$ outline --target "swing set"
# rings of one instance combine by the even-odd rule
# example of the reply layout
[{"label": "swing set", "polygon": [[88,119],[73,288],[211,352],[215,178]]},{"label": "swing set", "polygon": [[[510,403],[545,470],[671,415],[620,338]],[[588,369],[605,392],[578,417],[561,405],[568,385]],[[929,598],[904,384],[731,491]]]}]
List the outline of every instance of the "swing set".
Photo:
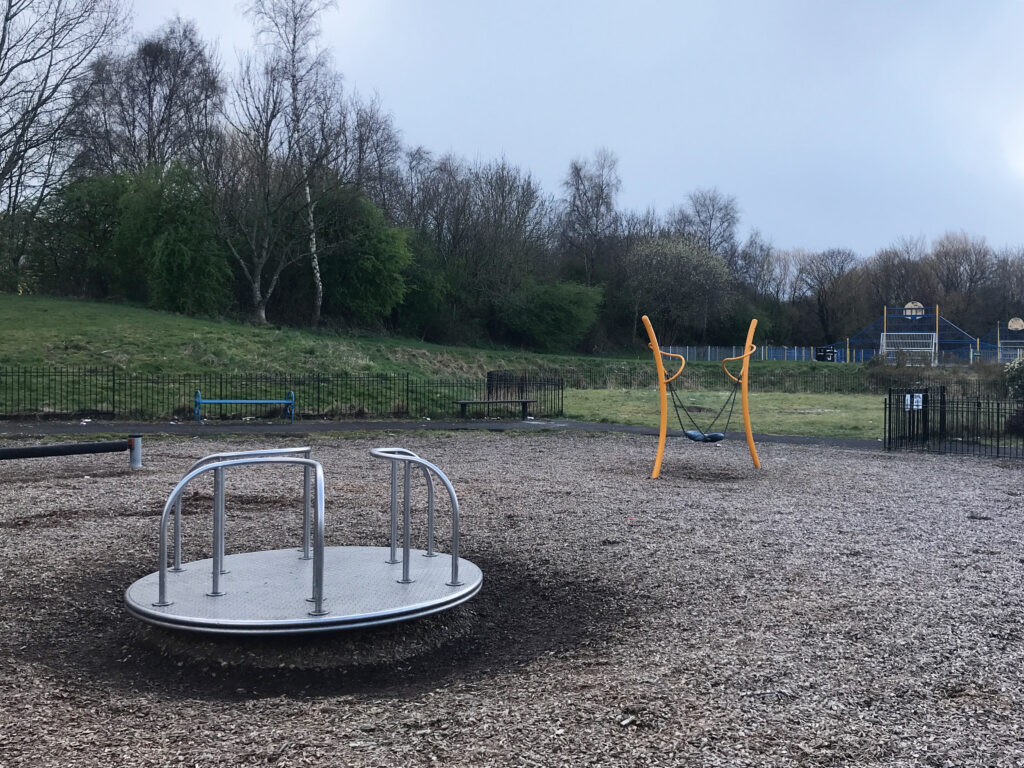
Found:
[{"label": "swing set", "polygon": [[[722,368],[733,384],[732,390],[720,409],[707,427],[702,428],[682,402],[672,383],[683,371],[687,360],[681,355],[665,351],[660,348],[655,333],[648,317],[644,315],[642,320],[649,338],[649,345],[654,355],[658,379],[660,402],[659,438],[652,479],[659,477],[666,441],[668,417],[668,393],[671,392],[673,405],[683,434],[692,441],[700,443],[715,443],[724,439],[732,416],[737,391],[740,392],[741,407],[747,443],[755,468],[761,467],[754,442],[749,413],[748,383],[749,379],[749,359],[757,347],[752,343],[757,323],[757,319],[752,319],[748,330],[743,354],[735,357],[725,358],[722,362]],[[666,375],[663,357],[678,358],[679,368],[670,377]],[[742,361],[739,377],[732,374],[726,363]],[[715,426],[728,407],[728,414],[722,431],[714,431]],[[686,415],[693,428],[687,428],[683,422],[682,414]]]}]

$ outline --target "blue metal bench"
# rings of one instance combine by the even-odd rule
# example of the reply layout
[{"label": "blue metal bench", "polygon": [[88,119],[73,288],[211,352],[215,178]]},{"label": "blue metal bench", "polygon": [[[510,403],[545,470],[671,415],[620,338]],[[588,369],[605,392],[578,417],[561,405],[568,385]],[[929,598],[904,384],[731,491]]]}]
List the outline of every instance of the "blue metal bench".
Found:
[{"label": "blue metal bench", "polygon": [[202,406],[210,404],[253,404],[284,405],[287,414],[291,423],[294,423],[294,407],[295,399],[293,391],[288,391],[286,399],[258,399],[254,400],[244,399],[208,399],[201,397],[201,390],[196,390],[194,401],[194,420],[198,422],[202,420]]}]

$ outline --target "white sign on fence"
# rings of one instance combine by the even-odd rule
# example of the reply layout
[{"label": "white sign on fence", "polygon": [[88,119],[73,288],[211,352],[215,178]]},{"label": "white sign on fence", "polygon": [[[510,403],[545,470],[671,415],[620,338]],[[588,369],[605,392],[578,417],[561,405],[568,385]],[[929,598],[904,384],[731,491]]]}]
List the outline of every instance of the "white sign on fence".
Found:
[{"label": "white sign on fence", "polygon": [[923,410],[923,393],[905,394],[905,411],[918,410]]}]

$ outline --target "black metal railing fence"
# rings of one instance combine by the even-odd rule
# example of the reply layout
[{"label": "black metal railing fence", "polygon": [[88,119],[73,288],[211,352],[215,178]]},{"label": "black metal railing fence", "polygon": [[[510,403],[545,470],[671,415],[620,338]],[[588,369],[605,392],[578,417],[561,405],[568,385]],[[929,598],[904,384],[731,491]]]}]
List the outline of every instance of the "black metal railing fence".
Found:
[{"label": "black metal railing fence", "polygon": [[[122,420],[192,419],[195,391],[200,390],[204,399],[234,399],[249,400],[284,399],[289,391],[294,391],[296,418],[405,417],[444,417],[458,414],[457,400],[488,400],[487,381],[463,379],[418,379],[405,374],[323,374],[301,375],[253,374],[193,374],[159,375],[131,373],[111,368],[62,368],[0,367],[0,416],[7,418],[31,417],[46,418],[94,417]],[[541,417],[562,416],[564,382],[555,378],[530,377],[522,383],[533,402],[530,407],[530,414]],[[283,416],[283,405],[231,404],[203,405],[204,419],[249,419]]]},{"label": "black metal railing fence", "polygon": [[[402,417],[444,417],[458,414],[457,400],[489,400],[527,397],[537,401],[529,407],[534,416],[555,417],[563,415],[564,389],[654,389],[657,385],[653,365],[614,364],[602,370],[573,368],[538,372],[490,372],[486,379],[452,378],[417,378],[407,374],[159,374],[131,373],[115,368],[0,367],[0,417],[93,417],[146,420],[191,418],[195,391],[200,389],[206,399],[281,399],[294,390],[298,418]],[[936,390],[942,386],[946,399],[1005,400],[1005,383],[976,378],[850,370],[836,369],[750,371],[752,392],[877,394],[895,387]],[[673,384],[679,390],[727,390],[732,384],[716,366],[688,366]],[[265,418],[284,414],[283,406],[233,405],[206,405],[202,413],[208,418]],[[506,408],[495,406],[487,411],[492,415],[504,415]],[[508,405],[508,415],[515,415],[518,405]]]},{"label": "black metal railing fence", "polygon": [[892,452],[900,450],[962,454],[1020,459],[1024,457],[1024,402],[999,398],[950,396],[944,387],[890,388],[885,402],[884,425],[884,447]]}]

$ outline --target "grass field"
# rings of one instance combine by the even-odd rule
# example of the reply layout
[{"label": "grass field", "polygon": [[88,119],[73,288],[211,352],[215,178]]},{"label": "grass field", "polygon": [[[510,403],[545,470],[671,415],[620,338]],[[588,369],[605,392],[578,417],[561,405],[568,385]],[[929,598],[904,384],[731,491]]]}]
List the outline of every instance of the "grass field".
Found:
[{"label": "grass field", "polygon": [[[883,397],[878,395],[750,393],[751,422],[754,431],[767,434],[798,435],[882,439]],[[657,427],[659,415],[658,394],[656,390],[565,390],[565,412],[568,419]],[[719,413],[728,395],[724,392],[686,392],[681,393],[683,402],[701,429],[707,430],[709,422]],[[729,431],[742,431],[743,425],[738,395],[729,426]],[[681,427],[669,402],[669,428],[674,429]],[[727,407],[715,426],[716,431],[723,431],[729,411]],[[683,414],[684,428],[691,429],[692,425]]]}]

